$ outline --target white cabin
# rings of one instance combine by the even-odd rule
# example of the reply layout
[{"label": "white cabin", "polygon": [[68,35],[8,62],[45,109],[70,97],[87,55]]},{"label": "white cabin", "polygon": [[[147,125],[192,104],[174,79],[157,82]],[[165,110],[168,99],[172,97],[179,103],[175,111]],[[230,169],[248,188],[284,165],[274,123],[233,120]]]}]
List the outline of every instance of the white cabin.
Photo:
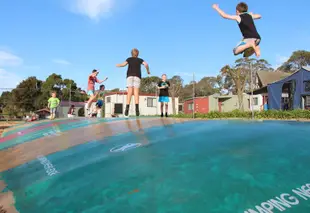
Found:
[{"label": "white cabin", "polygon": [[[115,92],[113,93],[109,93],[105,95],[105,105],[104,103],[105,111],[105,117],[112,117],[112,115],[124,116],[123,115],[126,107],[127,93],[128,92]],[[139,101],[139,105],[140,115],[142,116],[146,116],[159,115],[160,113],[160,103],[158,102],[158,98],[159,97],[154,94],[140,94]],[[135,103],[134,98],[133,96],[131,102],[130,106],[129,115],[135,116]],[[168,114],[173,114],[172,103],[172,99],[173,98],[169,97],[168,112]],[[177,96],[175,99],[175,106],[176,114],[178,114],[179,106],[178,108],[179,103],[179,99]]]}]

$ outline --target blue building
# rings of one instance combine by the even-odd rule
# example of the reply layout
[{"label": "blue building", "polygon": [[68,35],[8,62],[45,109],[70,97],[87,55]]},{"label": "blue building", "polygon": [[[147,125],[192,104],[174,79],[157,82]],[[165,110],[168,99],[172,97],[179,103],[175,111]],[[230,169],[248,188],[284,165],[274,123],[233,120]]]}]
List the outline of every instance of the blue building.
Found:
[{"label": "blue building", "polygon": [[[267,86],[268,94],[268,108],[277,110],[292,109],[310,109],[310,68],[303,67],[297,71],[289,76],[283,79],[276,82],[272,83]],[[283,103],[282,94],[285,90],[288,94],[288,102]]]}]

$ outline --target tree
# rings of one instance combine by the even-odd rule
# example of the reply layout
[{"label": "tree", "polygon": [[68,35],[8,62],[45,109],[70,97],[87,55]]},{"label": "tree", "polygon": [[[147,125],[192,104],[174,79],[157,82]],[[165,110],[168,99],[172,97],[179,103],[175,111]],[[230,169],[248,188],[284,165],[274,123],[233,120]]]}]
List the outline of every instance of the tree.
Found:
[{"label": "tree", "polygon": [[[219,75],[215,77],[204,77],[200,80],[198,82],[194,82],[192,81],[188,84],[181,88],[181,90],[179,94],[179,99],[180,101],[184,101],[184,100],[199,96],[207,96],[211,95],[215,93],[221,93],[224,88],[224,78],[220,75]],[[193,95],[193,87],[194,85],[195,90]]]},{"label": "tree", "polygon": [[110,90],[110,92],[119,92],[121,90],[119,88],[115,88],[115,89]]},{"label": "tree", "polygon": [[310,53],[309,51],[301,50],[297,50],[299,51],[294,51],[288,60],[281,65],[278,69],[279,70],[286,72],[294,72],[301,68],[303,66],[309,66],[310,64]]},{"label": "tree", "polygon": [[143,93],[152,94],[157,92],[157,87],[158,83],[161,79],[160,78],[156,76],[153,76],[151,77],[142,78],[141,80],[140,89],[141,93]]},{"label": "tree", "polygon": [[[36,102],[37,97],[41,95],[41,91],[39,90],[37,86],[40,81],[35,77],[30,77],[25,80],[22,81],[16,88],[12,90],[11,100],[10,105],[14,105],[14,110],[21,111],[34,111],[35,107],[34,103]],[[13,109],[12,107],[9,107],[9,109]]]},{"label": "tree", "polygon": [[18,116],[18,115],[20,112],[20,110],[13,104],[9,103],[3,110],[3,114],[9,115],[9,117]]},{"label": "tree", "polygon": [[76,94],[74,93],[76,92],[78,88],[76,83],[73,80],[69,79],[64,79],[62,82],[61,86],[62,86],[61,90],[62,94],[62,100],[70,100],[70,97],[72,101],[79,101]]},{"label": "tree", "polygon": [[80,108],[78,111],[78,116],[81,117],[85,116],[85,112],[84,108]]},{"label": "tree", "polygon": [[71,96],[71,101],[83,101],[87,99],[87,95],[82,93],[82,91],[73,80],[69,79],[62,79],[61,75],[53,73],[43,82],[35,77],[30,77],[21,82],[17,87],[10,92],[3,92],[0,97],[0,108],[2,112],[11,116],[16,116],[23,113],[36,110],[47,106],[47,102],[50,97],[52,91],[56,91],[57,95],[60,100],[69,100]]},{"label": "tree", "polygon": [[237,91],[233,80],[231,76],[227,75],[222,76],[221,74],[223,81],[223,88],[225,91],[226,89],[228,93],[237,94]]},{"label": "tree", "polygon": [[[225,65],[221,70],[221,74],[224,79],[224,88],[238,95],[239,109],[243,111],[243,94],[246,90],[249,91],[254,88],[253,85],[256,81],[257,72],[262,70],[267,71],[273,71],[273,69],[267,60],[261,59],[260,60],[254,59],[243,58],[236,60],[234,66]],[[252,86],[251,83],[251,72],[252,74]]]},{"label": "tree", "polygon": [[236,62],[240,62],[233,67],[227,65],[222,68],[221,71],[222,76],[226,78],[227,77],[231,79],[234,83],[236,91],[236,92],[238,96],[239,109],[242,110],[243,110],[243,93],[245,89],[246,82],[249,70],[244,66],[243,67],[244,64],[237,60]]},{"label": "tree", "polygon": [[220,75],[215,76],[217,77],[212,77],[211,82],[212,88],[213,86],[214,93],[222,93],[224,89],[225,83],[223,77]]},{"label": "tree", "polygon": [[11,98],[11,92],[7,91],[6,91],[2,93],[0,97],[0,108],[2,108],[6,107],[9,102]]},{"label": "tree", "polygon": [[36,98],[35,105],[37,109],[46,107],[47,105],[47,101],[50,97],[52,91],[56,91],[57,93],[58,98],[63,101],[67,101],[69,100],[78,102],[80,101],[84,101],[87,99],[87,95],[82,92],[81,88],[77,87],[77,84],[71,79],[62,79],[61,75],[60,75],[53,73],[42,83],[41,84],[40,88],[42,92],[40,96]]},{"label": "tree", "polygon": [[263,59],[258,59],[260,60],[254,59],[250,59],[250,61],[252,64],[252,68],[256,71],[266,71],[273,72],[274,70],[271,65],[267,60]]},{"label": "tree", "polygon": [[[260,71],[267,71],[271,72],[274,71],[274,70],[267,60],[263,59],[258,59],[260,60],[254,59],[242,58],[237,60],[235,65],[236,67],[240,67],[248,70],[248,75],[246,79],[246,85],[245,89],[247,92],[251,91],[251,87],[253,90],[256,80],[257,82],[257,72]],[[251,77],[251,73],[252,75],[252,80]],[[252,86],[251,84],[252,81]]]},{"label": "tree", "polygon": [[219,92],[219,87],[218,82],[219,84],[219,79],[216,77],[203,77],[199,82],[195,84],[195,96],[208,96],[213,94]]},{"label": "tree", "polygon": [[[64,100],[68,101],[71,97],[71,101],[80,102],[80,101],[84,101],[87,99],[87,95],[83,94],[81,88],[77,87],[77,85],[74,80],[68,79],[64,79],[63,81],[62,88],[63,86],[61,93],[62,91],[62,100]],[[71,95],[70,97],[70,93],[71,91]]]},{"label": "tree", "polygon": [[51,95],[52,90],[57,92],[57,96],[61,101],[63,96],[63,95],[61,90],[66,87],[62,79],[61,75],[58,75],[54,73],[49,76],[48,77],[40,86],[41,93],[40,97],[38,97],[36,103],[35,101],[35,105],[37,109],[46,107],[47,105],[47,101]]},{"label": "tree", "polygon": [[193,85],[192,83],[194,82],[190,82],[190,83],[185,85],[185,86],[181,88],[181,90],[179,94],[179,101],[182,102],[193,97]]},{"label": "tree", "polygon": [[2,114],[6,114],[10,116],[16,116],[18,115],[18,111],[16,107],[14,107],[14,103],[12,103],[12,92],[6,91],[1,94],[0,101],[0,110]]},{"label": "tree", "polygon": [[175,97],[178,97],[180,95],[183,83],[183,79],[179,76],[173,76],[170,80],[169,78],[170,86],[169,92],[172,99],[172,106],[173,114],[176,114],[175,99]]}]

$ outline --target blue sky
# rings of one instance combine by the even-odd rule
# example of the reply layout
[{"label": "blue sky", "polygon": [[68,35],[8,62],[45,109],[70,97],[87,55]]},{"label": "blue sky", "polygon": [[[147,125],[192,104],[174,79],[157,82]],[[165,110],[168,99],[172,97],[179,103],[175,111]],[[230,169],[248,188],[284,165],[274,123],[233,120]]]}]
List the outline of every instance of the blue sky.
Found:
[{"label": "blue sky", "polygon": [[[87,77],[93,68],[101,69],[100,78],[110,77],[106,84],[106,88],[124,88],[125,82],[126,68],[120,69],[115,67],[115,63],[122,63],[130,54],[130,50],[134,47],[139,48],[141,58],[145,59],[150,65],[152,75],[160,75],[166,72],[170,77],[177,74],[182,76],[186,84],[191,80],[190,74],[194,72],[198,78],[217,75],[221,67],[226,64],[232,64],[238,57],[233,56],[232,49],[241,38],[237,24],[232,21],[222,19],[211,7],[213,3],[218,3],[222,9],[228,13],[235,13],[235,6],[240,1],[230,0],[220,0],[216,1],[202,0],[184,0],[180,1],[172,0],[160,0],[154,1],[136,0],[28,0],[4,0],[0,2],[1,37],[0,42],[0,88],[12,88],[21,80],[29,76],[36,76],[40,79],[44,79],[53,72],[61,74],[65,78],[70,78],[76,81],[78,85],[85,89],[87,82]],[[287,59],[293,51],[300,49],[310,50],[310,31],[307,14],[310,4],[309,0],[280,1],[248,0],[249,11],[261,14],[263,18],[255,22],[262,37],[261,48],[261,58],[267,59],[274,67]]]}]

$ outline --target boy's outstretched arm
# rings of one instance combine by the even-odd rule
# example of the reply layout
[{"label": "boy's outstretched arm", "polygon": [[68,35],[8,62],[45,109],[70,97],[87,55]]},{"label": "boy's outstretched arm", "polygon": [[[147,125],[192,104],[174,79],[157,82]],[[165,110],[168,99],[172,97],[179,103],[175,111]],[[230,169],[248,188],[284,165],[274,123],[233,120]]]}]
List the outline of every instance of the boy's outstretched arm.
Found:
[{"label": "boy's outstretched arm", "polygon": [[98,80],[97,83],[101,84],[102,83],[108,79],[108,77],[107,77],[103,80]]},{"label": "boy's outstretched arm", "polygon": [[126,61],[120,64],[115,65],[118,67],[124,67],[129,63]]},{"label": "boy's outstretched arm", "polygon": [[148,66],[147,62],[143,61],[143,63],[142,63],[145,67],[147,71],[148,74],[150,74],[149,68],[149,64]]},{"label": "boy's outstretched arm", "polygon": [[220,15],[221,16],[226,19],[234,20],[238,21],[239,17],[240,16],[234,15],[229,15],[224,12],[224,11],[219,8],[219,5],[215,4],[212,5],[212,6]]},{"label": "boy's outstretched arm", "polygon": [[250,13],[251,14],[253,19],[261,19],[261,15],[260,14],[256,14]]}]

